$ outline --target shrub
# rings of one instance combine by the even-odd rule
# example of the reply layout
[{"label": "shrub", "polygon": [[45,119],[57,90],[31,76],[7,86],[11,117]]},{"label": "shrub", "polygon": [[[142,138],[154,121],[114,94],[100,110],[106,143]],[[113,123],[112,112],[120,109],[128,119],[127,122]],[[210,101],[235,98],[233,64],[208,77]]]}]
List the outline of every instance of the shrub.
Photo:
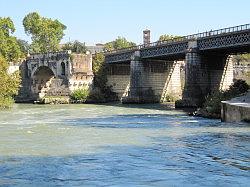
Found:
[{"label": "shrub", "polygon": [[10,96],[0,96],[0,109],[3,109],[10,108],[14,102],[13,98]]},{"label": "shrub", "polygon": [[217,114],[219,115],[221,111],[221,101],[225,100],[229,100],[242,94],[247,92],[249,88],[249,86],[246,82],[246,81],[239,79],[240,80],[236,80],[233,85],[230,86],[228,90],[224,91],[220,91],[212,93],[212,94],[207,96],[205,100],[205,102],[202,109],[211,114]]},{"label": "shrub", "polygon": [[178,100],[179,98],[176,96],[172,94],[170,95],[171,94],[167,94],[164,99],[164,102],[174,102]]},{"label": "shrub", "polygon": [[89,89],[87,88],[82,88],[80,89],[74,90],[70,95],[70,97],[71,99],[76,101],[85,102],[87,99],[89,95]]}]

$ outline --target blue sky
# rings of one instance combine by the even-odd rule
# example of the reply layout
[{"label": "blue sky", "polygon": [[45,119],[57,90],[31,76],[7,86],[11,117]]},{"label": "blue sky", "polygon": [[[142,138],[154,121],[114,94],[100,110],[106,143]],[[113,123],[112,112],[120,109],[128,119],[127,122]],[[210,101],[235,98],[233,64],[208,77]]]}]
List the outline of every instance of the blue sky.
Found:
[{"label": "blue sky", "polygon": [[161,34],[186,35],[213,29],[216,29],[243,24],[250,23],[250,0],[39,0],[0,0],[0,17],[11,17],[15,24],[16,28],[15,36],[30,41],[30,37],[25,35],[22,24],[22,20],[24,16],[31,12],[36,11],[42,16],[57,19],[67,26],[64,37],[62,42],[73,40],[78,40],[87,44],[92,45],[96,43],[104,43],[113,40],[119,36],[123,36],[132,41],[136,42],[137,44],[142,43],[142,31],[147,28],[151,30],[151,41],[157,40]]}]

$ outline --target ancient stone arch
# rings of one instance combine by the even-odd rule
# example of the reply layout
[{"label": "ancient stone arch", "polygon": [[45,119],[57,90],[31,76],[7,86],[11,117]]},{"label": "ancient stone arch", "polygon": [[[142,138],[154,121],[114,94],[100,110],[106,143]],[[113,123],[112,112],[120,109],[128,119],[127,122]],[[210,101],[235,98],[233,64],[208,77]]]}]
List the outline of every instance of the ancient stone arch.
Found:
[{"label": "ancient stone arch", "polygon": [[51,87],[52,82],[55,77],[55,73],[47,66],[41,66],[37,68],[36,69],[33,73],[32,78],[31,76],[32,80],[31,91],[36,95],[40,97],[44,96],[51,88],[52,86]]},{"label": "ancient stone arch", "polygon": [[48,63],[44,62],[42,63],[38,63],[30,64],[30,73],[31,71],[30,75],[31,73],[30,77],[33,78],[34,74],[38,71],[39,71],[39,68],[43,67],[47,67],[48,69],[48,70],[52,71],[55,76],[57,75],[57,62],[52,62]]}]

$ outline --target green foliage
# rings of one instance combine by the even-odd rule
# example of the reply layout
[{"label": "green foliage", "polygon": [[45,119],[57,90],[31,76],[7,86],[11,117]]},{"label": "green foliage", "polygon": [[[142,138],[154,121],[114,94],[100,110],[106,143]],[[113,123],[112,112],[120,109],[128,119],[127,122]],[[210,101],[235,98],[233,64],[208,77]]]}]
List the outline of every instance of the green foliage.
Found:
[{"label": "green foliage", "polygon": [[14,102],[13,98],[10,96],[6,96],[4,97],[0,95],[0,109],[3,109],[10,108]]},{"label": "green foliage", "polygon": [[85,45],[85,43],[82,43],[76,40],[73,42],[69,42],[65,44],[62,48],[64,50],[71,50],[73,53],[82,54],[80,53],[85,54],[87,50],[87,49]]},{"label": "green foliage", "polygon": [[20,47],[17,41],[16,37],[11,36],[11,34],[13,34],[15,30],[15,29],[14,25],[12,21],[9,17],[7,18],[1,18],[0,16],[0,55],[4,57],[8,62],[11,61],[18,61],[22,54]]},{"label": "green foliage", "polygon": [[116,96],[114,92],[113,93],[111,87],[107,86],[107,68],[105,62],[105,58],[104,53],[98,53],[93,56],[93,65],[94,81],[94,85],[96,89],[92,91],[90,95],[90,99],[97,101],[112,100],[117,97]]},{"label": "green foliage", "polygon": [[16,72],[12,74],[9,74],[7,73],[8,69],[8,65],[4,58],[0,56],[0,75],[1,79],[0,84],[0,108],[5,108],[10,107],[10,106],[13,102],[13,101],[12,97],[18,93],[18,89],[20,84],[20,79],[19,72]]},{"label": "green foliage", "polygon": [[231,85],[229,89],[225,91],[216,92],[212,94],[207,97],[204,104],[203,109],[207,111],[208,113],[217,114],[219,115],[221,111],[221,101],[229,100],[242,94],[247,92],[250,87],[249,86],[244,80],[236,80],[233,85]]},{"label": "green foliage", "polygon": [[234,64],[241,65],[246,65],[250,64],[250,53],[246,54],[242,54],[233,56],[233,60]]},{"label": "green foliage", "polygon": [[94,74],[98,74],[103,68],[105,64],[105,58],[104,53],[96,53],[93,57],[93,70]]},{"label": "green foliage", "polygon": [[172,95],[167,94],[164,99],[164,102],[174,102],[178,100],[180,98],[176,97],[178,96]]},{"label": "green foliage", "polygon": [[105,58],[104,53],[98,53],[93,56],[93,66],[94,80],[94,84],[95,86],[100,88],[102,90],[106,87],[107,77],[106,75],[107,71],[106,73]]},{"label": "green foliage", "polygon": [[106,43],[104,46],[105,51],[110,51],[119,49],[126,48],[134,46],[136,46],[136,44],[127,40],[126,38],[122,37],[118,37],[116,40]]},{"label": "green foliage", "polygon": [[87,88],[83,88],[75,90],[71,93],[71,94],[70,96],[72,100],[84,102],[86,101],[89,95],[89,89]]},{"label": "green foliage", "polygon": [[[96,88],[96,90],[92,91],[90,97],[91,99],[96,100],[102,101],[105,100],[113,100],[116,98],[116,94],[112,91],[111,87],[107,86],[107,67],[105,64],[105,58],[104,53],[98,53],[93,56],[93,65],[94,81],[94,85]],[[135,46],[136,44],[132,42],[127,41],[124,37],[118,37],[117,39],[111,42],[109,42],[104,45],[105,51],[109,51]]]},{"label": "green foliage", "polygon": [[159,38],[159,41],[171,40],[181,38],[181,36],[177,36],[164,34],[165,35],[161,35]]},{"label": "green foliage", "polygon": [[18,44],[23,55],[24,58],[27,54],[28,54],[30,50],[30,46],[28,42],[24,40],[20,39],[17,39]]},{"label": "green foliage", "polygon": [[32,36],[32,41],[31,48],[32,52],[38,53],[39,52],[58,51],[59,49],[59,44],[64,35],[64,31],[67,27],[64,25],[56,19],[57,20],[53,20],[48,18],[42,17],[36,12],[32,12],[25,16],[23,20],[23,25],[25,29],[26,34]]}]

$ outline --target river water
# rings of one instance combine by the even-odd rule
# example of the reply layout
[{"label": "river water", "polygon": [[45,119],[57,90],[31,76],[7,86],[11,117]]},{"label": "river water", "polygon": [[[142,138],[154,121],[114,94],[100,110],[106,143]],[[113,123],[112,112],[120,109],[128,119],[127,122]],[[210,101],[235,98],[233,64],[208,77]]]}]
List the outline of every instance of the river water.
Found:
[{"label": "river water", "polygon": [[250,124],[238,124],[222,123],[218,120],[211,120],[188,116],[183,111],[171,110],[159,105],[122,105],[118,104],[108,105],[38,105],[16,104],[12,109],[0,112],[0,186],[125,186],[240,186],[249,186],[250,180]]}]

